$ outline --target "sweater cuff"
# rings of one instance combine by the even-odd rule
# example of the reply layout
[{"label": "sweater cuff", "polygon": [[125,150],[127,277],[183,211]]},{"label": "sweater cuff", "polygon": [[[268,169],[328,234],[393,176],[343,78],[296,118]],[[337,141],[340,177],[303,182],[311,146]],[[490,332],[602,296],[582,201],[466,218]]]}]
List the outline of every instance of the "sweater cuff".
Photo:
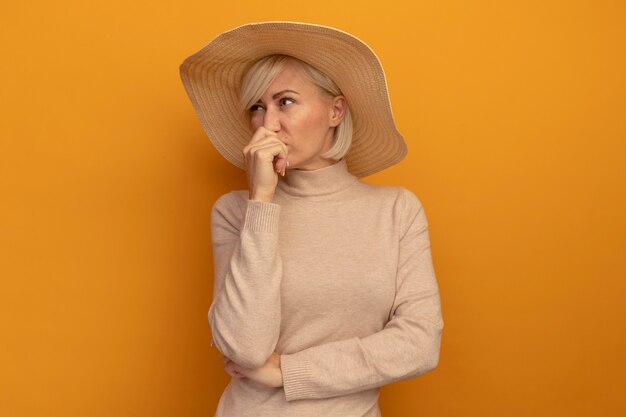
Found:
[{"label": "sweater cuff", "polygon": [[278,231],[279,216],[281,206],[277,204],[252,200],[248,200],[245,215],[243,229],[245,229],[257,232],[270,232],[274,233]]},{"label": "sweater cuff", "polygon": [[307,359],[301,360],[297,359],[295,355],[283,354],[280,358],[280,363],[283,381],[283,387],[285,394],[286,401],[290,401],[309,398],[314,398],[314,391],[311,385],[312,373],[311,367]]}]

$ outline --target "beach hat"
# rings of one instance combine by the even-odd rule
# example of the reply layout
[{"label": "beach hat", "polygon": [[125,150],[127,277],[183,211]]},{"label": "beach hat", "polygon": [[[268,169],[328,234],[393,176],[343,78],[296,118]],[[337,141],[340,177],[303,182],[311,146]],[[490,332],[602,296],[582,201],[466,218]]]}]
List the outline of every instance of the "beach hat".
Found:
[{"label": "beach hat", "polygon": [[353,132],[352,143],[344,158],[351,173],[358,177],[370,175],[398,162],[406,155],[407,147],[394,122],[384,72],[379,60],[373,51],[363,42],[352,35],[337,29],[320,25],[295,22],[273,21],[247,24],[222,33],[201,49],[186,58],[180,66],[180,75],[185,89],[205,131],[215,147],[228,161],[240,168],[245,169],[242,150],[252,137],[253,132],[246,117],[239,109],[239,91],[242,77],[255,62],[265,56],[275,54],[288,55],[305,62],[323,72],[335,82],[346,98],[353,120]]}]

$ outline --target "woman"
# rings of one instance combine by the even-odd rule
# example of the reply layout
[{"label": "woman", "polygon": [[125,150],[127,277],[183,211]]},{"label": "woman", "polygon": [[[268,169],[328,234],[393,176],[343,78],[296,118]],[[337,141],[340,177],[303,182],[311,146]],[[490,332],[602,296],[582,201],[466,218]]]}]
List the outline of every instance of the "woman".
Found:
[{"label": "woman", "polygon": [[214,298],[209,311],[213,341],[224,357],[224,367],[233,378],[220,399],[216,416],[379,416],[378,386],[413,377],[437,367],[442,323],[438,288],[432,263],[427,220],[421,202],[413,193],[401,187],[370,186],[358,179],[401,161],[407,150],[393,120],[383,71],[376,56],[363,42],[344,32],[323,26],[289,22],[269,22],[245,25],[222,34],[181,64],[181,78],[206,132],[223,157],[247,172],[248,190],[230,192],[219,198],[213,207],[211,229],[215,270]]}]

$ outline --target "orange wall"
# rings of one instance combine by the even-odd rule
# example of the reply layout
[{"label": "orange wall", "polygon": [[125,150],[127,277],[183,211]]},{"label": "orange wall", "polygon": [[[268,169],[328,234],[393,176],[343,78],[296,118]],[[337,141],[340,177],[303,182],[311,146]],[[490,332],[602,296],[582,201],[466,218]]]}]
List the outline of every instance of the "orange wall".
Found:
[{"label": "orange wall", "polygon": [[409,144],[410,154],[401,164],[365,180],[375,183],[405,185],[422,199],[430,221],[434,261],[441,288],[446,325],[439,368],[426,376],[383,388],[383,416],[619,416],[626,412],[626,300],[626,43],[626,5],[618,1],[447,1],[388,3],[354,1],[278,2],[144,1],[5,2],[1,8],[0,223],[0,416],[85,416],[96,417],[211,416],[227,379],[217,351],[209,346],[208,309],[212,292],[209,210],[218,195],[246,185],[244,175],[221,159],[205,136],[179,79],[178,64],[219,32],[245,22],[278,19],[307,21],[339,27],[360,37],[376,50],[386,69],[396,119]]}]

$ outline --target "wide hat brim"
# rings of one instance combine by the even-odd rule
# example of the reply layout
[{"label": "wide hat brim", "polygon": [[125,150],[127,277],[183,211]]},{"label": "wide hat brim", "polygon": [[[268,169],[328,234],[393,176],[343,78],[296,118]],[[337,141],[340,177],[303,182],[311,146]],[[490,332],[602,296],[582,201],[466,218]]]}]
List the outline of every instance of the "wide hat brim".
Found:
[{"label": "wide hat brim", "polygon": [[205,131],[215,147],[228,161],[244,170],[243,148],[251,139],[253,133],[246,116],[239,109],[239,91],[242,78],[255,61],[267,55],[278,54],[288,55],[299,59],[322,71],[334,81],[347,99],[353,120],[353,136],[350,148],[345,157],[350,172],[359,178],[370,175],[399,162],[407,153],[406,144],[394,121],[383,68],[374,52],[363,42],[352,35],[334,28],[313,24],[277,21],[247,24],[222,33],[201,49],[184,60],[180,67],[180,77]]}]

